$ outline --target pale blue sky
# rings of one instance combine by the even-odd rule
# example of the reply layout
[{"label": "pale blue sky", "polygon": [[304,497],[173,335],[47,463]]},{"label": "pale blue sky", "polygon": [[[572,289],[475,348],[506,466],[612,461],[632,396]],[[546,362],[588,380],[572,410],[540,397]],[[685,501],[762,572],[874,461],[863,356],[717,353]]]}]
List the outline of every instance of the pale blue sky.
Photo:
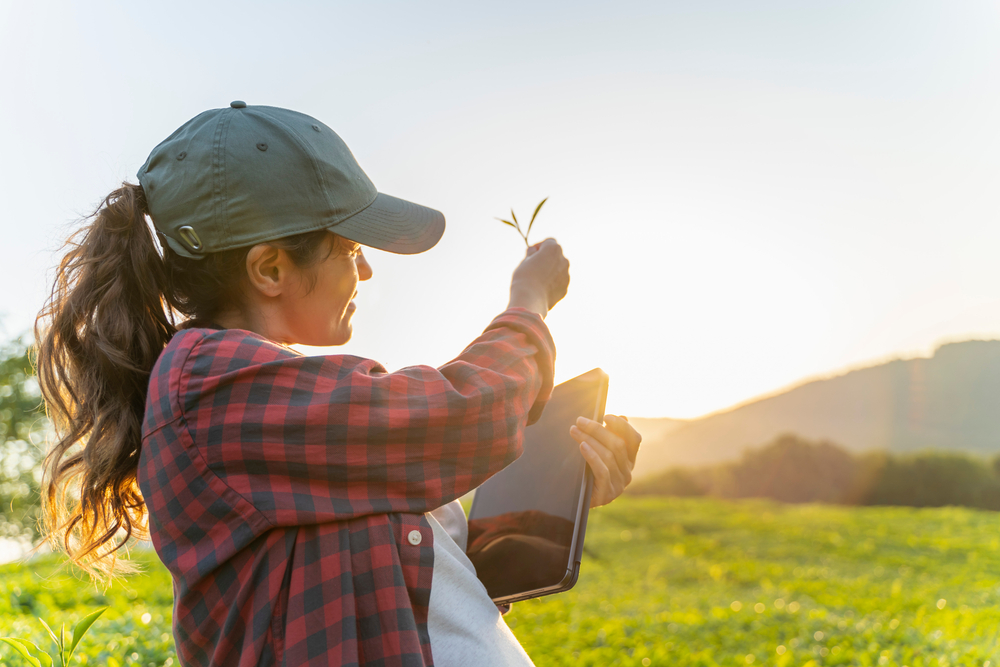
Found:
[{"label": "pale blue sky", "polygon": [[440,364],[461,350],[505,304],[507,278],[523,249],[515,233],[492,220],[512,207],[527,213],[544,195],[552,198],[537,223],[537,235],[558,237],[573,263],[570,296],[551,313],[561,379],[601,365],[612,377],[608,408],[639,416],[697,416],[813,376],[895,355],[927,354],[937,341],[1000,336],[1000,129],[1000,6],[993,2],[523,2],[487,3],[315,2],[28,3],[0,0],[0,194],[8,284],[0,299],[7,335],[28,329],[43,299],[52,255],[70,225],[123,179],[131,179],[152,147],[192,115],[237,100],[292,108],[318,117],[339,132],[380,190],[442,209],[449,231],[436,249],[417,258],[371,253],[376,278],[361,288],[351,353],[374,357],[392,368],[417,363]]}]

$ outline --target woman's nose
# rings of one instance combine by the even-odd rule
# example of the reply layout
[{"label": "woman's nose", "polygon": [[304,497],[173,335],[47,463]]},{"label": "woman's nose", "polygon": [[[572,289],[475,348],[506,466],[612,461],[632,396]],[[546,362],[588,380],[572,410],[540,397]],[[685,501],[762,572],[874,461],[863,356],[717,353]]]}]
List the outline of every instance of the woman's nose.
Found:
[{"label": "woman's nose", "polygon": [[359,250],[356,260],[356,264],[359,276],[359,280],[363,281],[371,278],[373,274],[372,268],[363,253]]}]

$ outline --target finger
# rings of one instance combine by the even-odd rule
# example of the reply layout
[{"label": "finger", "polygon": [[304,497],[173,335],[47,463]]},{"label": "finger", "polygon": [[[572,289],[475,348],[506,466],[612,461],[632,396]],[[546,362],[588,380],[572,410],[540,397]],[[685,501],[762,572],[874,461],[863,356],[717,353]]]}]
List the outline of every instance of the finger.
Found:
[{"label": "finger", "polygon": [[549,238],[539,244],[539,251],[549,254],[555,254],[561,257],[563,256],[562,248],[554,238]]},{"label": "finger", "polygon": [[634,457],[630,458],[628,449],[624,438],[610,430],[600,423],[580,416],[575,425],[588,435],[594,438],[615,456],[618,467],[625,471],[630,471],[634,464]]},{"label": "finger", "polygon": [[614,496],[610,491],[611,485],[610,472],[602,459],[597,452],[592,449],[586,442],[580,444],[580,449],[581,453],[591,470],[594,477],[594,485],[591,500],[591,507],[595,507],[603,505],[610,501]]},{"label": "finger", "polygon": [[608,447],[593,436],[583,431],[575,425],[570,428],[570,435],[579,443],[587,443],[602,459],[609,469],[613,471],[621,466],[614,454]]},{"label": "finger", "polygon": [[584,433],[576,427],[571,427],[571,436],[582,444],[587,444],[589,448],[599,456],[609,473],[610,486],[615,494],[612,498],[620,494],[631,481],[631,468],[627,462],[623,465],[619,457],[590,435]]},{"label": "finger", "polygon": [[605,421],[609,429],[623,439],[629,459],[633,465],[636,459],[637,453],[642,440],[641,434],[628,422],[627,417],[615,415],[605,415]]}]

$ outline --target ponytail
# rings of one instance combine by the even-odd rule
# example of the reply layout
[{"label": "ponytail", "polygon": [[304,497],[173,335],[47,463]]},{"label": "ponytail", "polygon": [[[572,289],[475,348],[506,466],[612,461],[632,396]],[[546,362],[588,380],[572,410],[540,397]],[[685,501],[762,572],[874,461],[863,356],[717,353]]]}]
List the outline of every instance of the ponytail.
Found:
[{"label": "ponytail", "polygon": [[[148,537],[145,505],[135,479],[141,444],[141,429],[150,371],[175,330],[175,311],[167,271],[146,220],[147,208],[142,187],[126,183],[107,197],[85,226],[68,240],[65,254],[58,266],[51,295],[36,322],[38,380],[57,439],[44,461],[42,501],[44,523],[50,542],[93,576],[109,577],[116,568],[116,554],[131,537]],[[118,563],[118,571],[130,569]]]}]

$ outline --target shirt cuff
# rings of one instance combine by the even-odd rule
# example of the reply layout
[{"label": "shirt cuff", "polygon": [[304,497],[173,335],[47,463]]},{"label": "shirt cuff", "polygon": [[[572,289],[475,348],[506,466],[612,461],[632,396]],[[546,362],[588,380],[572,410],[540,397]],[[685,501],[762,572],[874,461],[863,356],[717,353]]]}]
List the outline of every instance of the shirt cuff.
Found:
[{"label": "shirt cuff", "polygon": [[497,316],[484,331],[500,328],[508,328],[526,336],[529,342],[536,350],[534,357],[541,380],[541,386],[528,415],[527,425],[535,423],[540,417],[553,389],[554,367],[556,353],[554,340],[546,324],[539,314],[520,307],[512,307]]}]

